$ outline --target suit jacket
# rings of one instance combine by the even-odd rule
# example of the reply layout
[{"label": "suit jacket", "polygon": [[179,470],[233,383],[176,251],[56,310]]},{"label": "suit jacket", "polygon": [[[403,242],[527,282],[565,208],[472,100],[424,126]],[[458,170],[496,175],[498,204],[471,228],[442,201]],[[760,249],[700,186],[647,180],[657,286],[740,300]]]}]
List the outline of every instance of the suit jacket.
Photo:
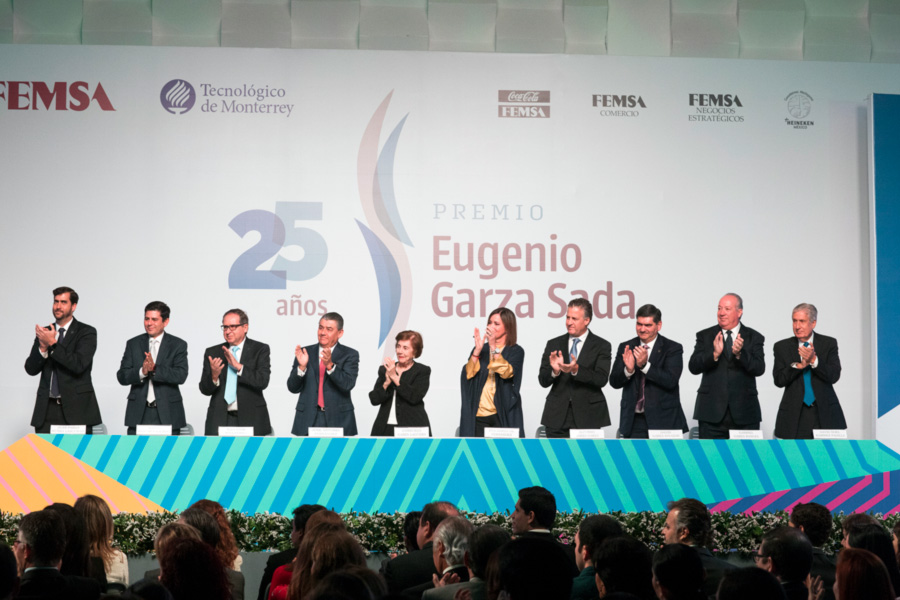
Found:
[{"label": "suit jacket", "polygon": [[149,335],[145,333],[128,340],[117,374],[119,384],[131,386],[128,396],[125,418],[125,425],[130,427],[142,424],[150,385],[153,384],[160,420],[164,424],[169,424],[176,428],[183,428],[186,423],[184,408],[179,386],[186,381],[188,374],[188,361],[187,342],[168,333],[164,334],[158,349],[153,376],[140,379],[145,353],[149,352]]},{"label": "suit jacket", "polygon": [[620,421],[619,430],[623,436],[630,437],[640,388],[640,380],[644,378],[644,412],[649,429],[679,429],[683,432],[688,431],[687,423],[680,401],[679,381],[683,368],[683,346],[658,334],[648,360],[649,368],[647,374],[639,373],[636,366],[635,372],[630,378],[626,375],[623,356],[626,346],[632,349],[641,344],[640,339],[636,337],[619,345],[613,367],[609,378],[611,387],[622,390]]},{"label": "suit jacket", "polygon": [[706,572],[706,578],[701,589],[703,593],[706,597],[715,597],[720,583],[725,574],[729,571],[737,568],[736,566],[723,559],[714,556],[710,550],[701,546],[693,546],[700,556],[701,562]]},{"label": "suit jacket", "polygon": [[[327,427],[343,427],[345,436],[357,436],[355,413],[350,392],[355,386],[359,369],[359,355],[357,351],[337,342],[332,351],[333,372],[325,374],[323,386],[323,396],[325,421]],[[308,428],[314,425],[318,405],[319,363],[319,345],[305,347],[309,359],[304,377],[298,374],[298,362],[295,356],[287,383],[288,390],[292,393],[299,393],[292,430],[293,435],[308,436]]]},{"label": "suit jacket", "polygon": [[833,586],[835,581],[836,573],[836,556],[827,555],[821,548],[813,547],[813,560],[811,568],[810,575],[814,577],[819,576],[822,580],[824,593],[821,600],[834,600]]},{"label": "suit jacket", "polygon": [[566,334],[549,340],[543,353],[539,373],[539,384],[545,388],[550,387],[541,420],[542,425],[558,429],[563,427],[570,400],[577,428],[597,429],[611,424],[608,405],[602,390],[609,378],[611,357],[611,346],[609,342],[589,331],[583,344],[578,350],[577,362],[579,367],[576,376],[562,372],[554,379],[549,357],[553,351],[561,351],[565,363],[570,363],[569,346],[570,335]]},{"label": "suit jacket", "polygon": [[380,406],[371,433],[372,437],[386,435],[387,423],[393,402],[396,402],[396,413],[397,425],[401,427],[428,427],[431,434],[429,419],[424,407],[424,397],[429,389],[431,368],[415,361],[408,370],[401,374],[399,387],[391,383],[386,390],[383,386],[386,378],[386,370],[383,365],[379,368],[377,381],[369,395],[370,402],[375,406]]},{"label": "suit jacket", "polygon": [[599,598],[599,593],[596,586],[595,577],[596,571],[593,566],[586,566],[573,580],[571,594],[570,596],[571,600],[595,600]]},{"label": "suit jacket", "polygon": [[63,341],[50,348],[46,360],[40,353],[39,342],[36,337],[30,353],[25,363],[25,371],[32,376],[41,374],[31,425],[39,428],[46,420],[47,402],[49,397],[51,374],[54,366],[56,366],[62,403],[61,408],[68,424],[96,425],[102,422],[99,408],[91,379],[92,363],[97,344],[97,333],[94,327],[80,322],[73,318],[66,331]]},{"label": "suit jacket", "polygon": [[17,598],[25,600],[95,600],[99,598],[101,593],[100,585],[96,580],[84,577],[64,576],[56,569],[39,569],[29,571],[23,574],[20,581],[20,590]]},{"label": "suit jacket", "polygon": [[[241,374],[237,380],[238,426],[253,427],[255,436],[266,436],[272,431],[266,403],[263,392],[268,385],[270,376],[270,350],[268,345],[246,338],[237,361],[244,366]],[[201,393],[211,397],[205,427],[205,436],[218,436],[218,427],[226,425],[227,405],[224,396],[229,370],[222,343],[206,348],[203,361],[203,370],[199,386]],[[225,365],[219,377],[219,386],[213,383],[209,361],[210,357],[221,359]]]},{"label": "suit jacket", "polygon": [[487,582],[477,577],[472,577],[470,580],[448,585],[438,588],[432,588],[424,591],[422,595],[422,600],[453,600],[457,591],[461,589],[468,589],[470,593],[472,600],[486,600],[487,596]]},{"label": "suit jacket", "polygon": [[553,544],[561,549],[571,560],[571,575],[573,579],[579,575],[575,555],[575,548],[574,544],[566,544],[560,541],[558,537],[550,531],[550,533],[538,531],[529,531],[514,536],[515,539],[524,538],[541,539]]},{"label": "suit jacket", "polygon": [[[226,572],[231,588],[231,600],[243,600],[244,596],[245,576],[240,572],[226,568]],[[160,568],[146,571],[144,575],[144,579],[150,581],[160,581]]]},{"label": "suit jacket", "polygon": [[689,362],[689,369],[692,374],[703,375],[697,396],[693,418],[699,421],[715,423],[721,422],[729,408],[734,422],[739,425],[751,425],[762,421],[755,378],[765,373],[765,366],[763,346],[765,336],[741,323],[740,334],[744,341],[740,359],[728,358],[724,351],[717,362],[713,357],[713,340],[722,329],[717,325],[697,333],[695,347]]},{"label": "suit jacket", "polygon": [[[524,422],[520,392],[524,359],[524,351],[520,345],[516,344],[502,348],[501,356],[512,366],[513,375],[507,379],[495,375],[495,390],[494,401],[497,419],[497,426],[507,428],[519,428],[520,437],[524,437]],[[461,373],[461,415],[459,436],[464,437],[474,437],[476,417],[482,393],[489,373],[490,349],[488,345],[484,344],[479,360],[479,370],[470,380],[467,376],[466,368],[464,364]],[[467,356],[471,357],[474,352],[474,347]]]},{"label": "suit jacket", "polygon": [[788,582],[782,583],[782,587],[788,600],[807,600],[808,596],[808,589],[803,582]]},{"label": "suit jacket", "polygon": [[[802,370],[790,366],[795,362],[800,363],[800,358],[797,337],[792,337],[778,342],[774,345],[774,364],[773,375],[775,385],[784,391],[776,420],[775,436],[782,439],[796,439],[805,390]],[[825,429],[846,429],[846,423],[843,412],[832,385],[840,379],[841,369],[837,340],[815,332],[812,342],[817,356],[817,367],[811,369],[811,381],[821,427]]]},{"label": "suit jacket", "polygon": [[383,573],[390,594],[398,594],[409,588],[431,581],[432,575],[437,574],[433,559],[432,542],[428,542],[420,549],[398,557],[384,564]]},{"label": "suit jacket", "polygon": [[[403,596],[411,600],[421,600],[426,592],[436,590],[433,581],[428,581],[428,582],[409,588],[403,591]],[[461,582],[469,582],[469,575],[468,570],[463,564],[448,571],[448,573],[455,574]]]}]

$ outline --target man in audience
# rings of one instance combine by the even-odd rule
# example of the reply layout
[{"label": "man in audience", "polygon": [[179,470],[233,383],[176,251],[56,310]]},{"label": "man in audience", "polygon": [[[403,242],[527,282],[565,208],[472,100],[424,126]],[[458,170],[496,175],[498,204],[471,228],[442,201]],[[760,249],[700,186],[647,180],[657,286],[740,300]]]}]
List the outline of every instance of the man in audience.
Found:
[{"label": "man in audience", "polygon": [[321,510],[325,510],[325,506],[304,504],[294,509],[292,521],[291,542],[292,548],[274,554],[268,558],[260,584],[258,600],[266,600],[266,592],[274,573],[277,568],[291,562],[297,556],[297,551],[305,531],[306,522],[312,514]]},{"label": "man in audience", "polygon": [[11,548],[5,542],[0,542],[0,600],[9,600],[18,595],[18,589],[19,583],[17,562],[14,554]]},{"label": "man in audience", "polygon": [[641,542],[629,536],[619,536],[606,539],[592,554],[593,565],[596,570],[595,580],[599,597],[603,598],[615,593],[623,593],[632,594],[642,599],[654,598],[655,594],[652,585],[652,555],[649,549]]},{"label": "man in audience", "polygon": [[835,557],[826,554],[822,548],[828,541],[831,535],[833,526],[832,516],[827,507],[816,503],[796,504],[790,515],[789,525],[798,528],[804,532],[812,545],[813,560],[811,570],[811,575],[821,577],[824,593],[821,600],[834,600],[833,585],[835,581],[836,562]]},{"label": "man in audience", "polygon": [[20,522],[14,549],[19,571],[20,581],[19,598],[58,600],[97,600],[101,592],[99,583],[93,579],[82,577],[64,576],[59,572],[66,543],[65,528],[62,517],[54,511],[44,510],[26,514]]},{"label": "man in audience", "polygon": [[663,529],[663,543],[668,544],[682,543],[694,547],[699,554],[707,575],[703,588],[703,593],[708,596],[714,595],[724,574],[736,567],[726,561],[714,556],[706,546],[711,543],[711,518],[708,508],[698,500],[689,498],[684,498],[668,504],[669,509]]},{"label": "man in audience", "polygon": [[788,600],[807,600],[808,590],[805,583],[810,571],[813,559],[812,546],[806,535],[797,528],[783,526],[775,529],[764,536],[760,545],[759,552],[755,558],[759,567],[772,573],[782,585]]},{"label": "man in audience", "polygon": [[511,517],[512,534],[517,538],[530,537],[551,541],[562,546],[566,553],[572,560],[573,578],[577,573],[575,562],[575,554],[573,545],[562,544],[551,531],[557,515],[555,498],[552,493],[543,487],[535,486],[519,490],[519,498]]},{"label": "man in audience", "polygon": [[469,521],[460,516],[450,516],[441,521],[436,530],[432,540],[432,559],[437,574],[433,575],[431,581],[415,586],[404,591],[404,597],[418,599],[422,597],[424,591],[433,589],[440,585],[469,581],[469,576],[464,557],[468,547],[468,539],[473,529]]},{"label": "man in audience", "polygon": [[755,567],[747,567],[729,570],[722,578],[716,598],[718,600],[786,600],[785,593],[779,581],[771,573]]},{"label": "man in audience", "polygon": [[526,536],[515,539],[500,548],[498,559],[500,585],[508,600],[569,600],[572,583],[572,570],[571,560],[559,544],[551,543],[544,539]]},{"label": "man in audience", "polygon": [[486,524],[469,534],[468,547],[464,556],[464,561],[468,570],[469,580],[451,584],[424,591],[422,600],[453,600],[457,592],[463,589],[467,590],[472,600],[486,600],[487,596],[486,569],[489,559],[494,552],[510,541],[510,536],[503,528],[490,524]]},{"label": "man in audience", "polygon": [[433,558],[433,538],[440,523],[447,517],[460,515],[458,510],[452,503],[439,501],[427,504],[423,509],[416,540],[420,549],[398,557],[385,564],[383,573],[390,593],[395,594],[416,586],[432,581],[432,577],[437,574]]},{"label": "man in audience", "polygon": [[842,547],[849,548],[849,538],[850,534],[855,528],[873,524],[880,524],[879,521],[869,514],[867,513],[856,513],[846,516],[842,521]]},{"label": "man in audience", "polygon": [[580,524],[575,536],[575,560],[580,573],[573,581],[571,596],[571,600],[592,600],[598,598],[598,593],[595,581],[596,570],[593,565],[592,553],[607,538],[620,536],[624,534],[621,524],[614,518],[608,515],[595,515],[586,518]]}]

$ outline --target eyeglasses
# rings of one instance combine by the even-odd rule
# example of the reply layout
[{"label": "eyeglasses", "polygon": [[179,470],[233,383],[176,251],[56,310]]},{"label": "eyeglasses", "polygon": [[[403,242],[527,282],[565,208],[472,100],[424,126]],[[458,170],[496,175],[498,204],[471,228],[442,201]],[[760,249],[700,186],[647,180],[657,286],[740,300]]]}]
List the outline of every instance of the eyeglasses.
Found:
[{"label": "eyeglasses", "polygon": [[763,559],[771,558],[771,556],[770,555],[766,555],[759,553],[757,553],[753,555],[754,560],[757,562]]},{"label": "eyeglasses", "polygon": [[221,325],[221,329],[224,331],[233,331],[239,328],[244,326],[246,324],[239,324],[235,325]]}]

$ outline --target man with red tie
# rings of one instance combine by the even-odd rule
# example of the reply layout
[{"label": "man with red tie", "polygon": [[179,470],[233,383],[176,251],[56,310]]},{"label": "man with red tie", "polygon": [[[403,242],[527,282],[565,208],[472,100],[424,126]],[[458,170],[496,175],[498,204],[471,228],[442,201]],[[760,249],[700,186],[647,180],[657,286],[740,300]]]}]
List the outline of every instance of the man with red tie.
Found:
[{"label": "man with red tie", "polygon": [[847,429],[843,412],[833,386],[840,379],[841,369],[837,341],[833,338],[814,332],[817,320],[817,309],[813,304],[801,303],[794,308],[792,314],[794,336],[778,342],[773,347],[775,362],[773,372],[775,386],[785,389],[776,419],[775,436],[782,439],[813,439],[813,429]]},{"label": "man with red tie", "polygon": [[296,346],[295,357],[287,383],[290,392],[299,394],[292,431],[293,435],[308,436],[310,427],[342,427],[346,436],[357,435],[355,414],[350,393],[356,383],[359,364],[359,355],[357,351],[338,342],[343,335],[343,317],[334,311],[321,316],[318,328],[318,344],[305,347]]},{"label": "man with red tie", "polygon": [[649,438],[649,429],[680,430],[685,433],[688,429],[680,400],[679,381],[683,368],[683,345],[659,335],[662,324],[660,309],[650,303],[639,308],[636,314],[636,337],[619,345],[610,377],[610,384],[613,388],[622,390],[619,432],[623,438]]}]

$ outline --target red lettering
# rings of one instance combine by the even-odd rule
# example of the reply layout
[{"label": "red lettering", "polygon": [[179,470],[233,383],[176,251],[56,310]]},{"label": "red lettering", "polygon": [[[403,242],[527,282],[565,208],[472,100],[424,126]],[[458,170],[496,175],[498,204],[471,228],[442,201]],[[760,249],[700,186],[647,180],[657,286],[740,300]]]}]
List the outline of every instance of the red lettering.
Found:
[{"label": "red lettering", "polygon": [[38,98],[43,102],[44,108],[50,109],[53,102],[56,110],[66,110],[65,102],[66,98],[66,86],[65,82],[54,82],[52,92],[45,82],[33,82],[34,94],[32,108],[35,111],[38,107]]},{"label": "red lettering", "polygon": [[[27,91],[30,85],[29,82],[19,81],[8,81],[9,93],[8,108],[11,110],[27,110],[30,105],[30,96]],[[21,99],[25,101],[23,105]]]},{"label": "red lettering", "polygon": [[91,99],[97,102],[101,109],[105,111],[115,111],[102,85],[98,82],[97,88],[94,93]]},{"label": "red lettering", "polygon": [[69,95],[71,99],[69,104],[69,108],[75,111],[83,111],[87,109],[90,103],[90,99],[86,91],[88,84],[82,81],[73,82],[69,87]]}]

